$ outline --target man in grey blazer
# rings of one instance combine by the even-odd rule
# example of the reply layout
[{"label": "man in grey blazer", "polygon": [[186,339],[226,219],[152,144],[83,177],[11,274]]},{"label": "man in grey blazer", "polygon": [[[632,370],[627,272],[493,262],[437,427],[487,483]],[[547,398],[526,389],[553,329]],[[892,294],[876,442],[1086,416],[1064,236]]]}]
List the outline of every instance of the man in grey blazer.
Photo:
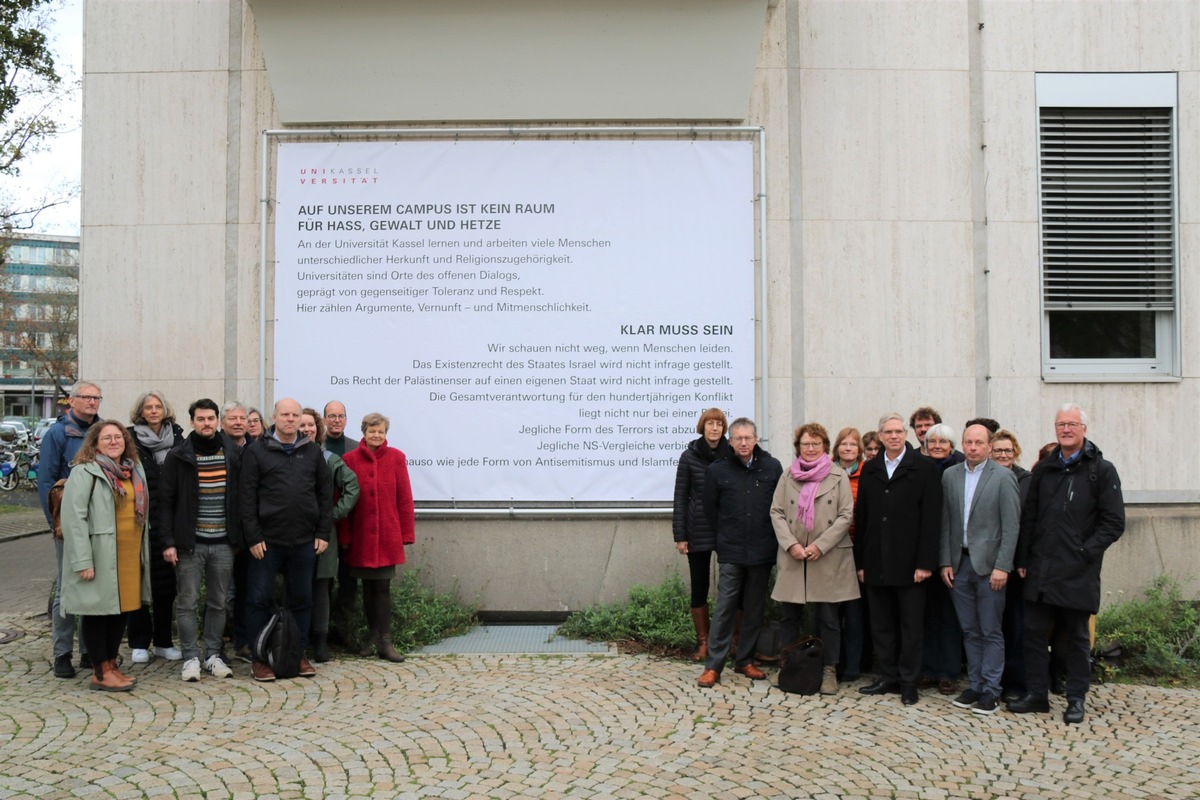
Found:
[{"label": "man in grey blazer", "polygon": [[977,423],[965,429],[961,442],[966,461],[950,467],[942,474],[943,504],[939,561],[943,581],[950,587],[952,600],[964,634],[969,686],[952,704],[983,715],[997,711],[1004,660],[1003,616],[1008,575],[1012,570],[1020,526],[1020,495],[1014,473],[991,462],[990,431]]}]

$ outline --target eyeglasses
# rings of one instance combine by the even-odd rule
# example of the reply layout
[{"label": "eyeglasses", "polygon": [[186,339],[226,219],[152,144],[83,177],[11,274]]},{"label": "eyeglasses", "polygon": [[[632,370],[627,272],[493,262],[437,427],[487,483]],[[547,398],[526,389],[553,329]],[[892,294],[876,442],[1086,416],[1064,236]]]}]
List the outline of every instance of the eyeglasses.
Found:
[{"label": "eyeglasses", "polygon": [[343,420],[347,419],[347,414],[326,414],[324,418],[331,420]]},{"label": "eyeglasses", "polygon": [[732,437],[730,441],[737,442],[753,442],[756,438],[753,436],[739,436],[737,437]]},{"label": "eyeglasses", "polygon": [[805,442],[801,441],[799,445],[801,449],[819,449],[823,448],[823,443],[819,442]]},{"label": "eyeglasses", "polygon": [[113,443],[124,442],[123,436],[117,435],[112,436],[106,436],[98,437],[98,441],[102,443]]},{"label": "eyeglasses", "polygon": [[1082,422],[1072,421],[1065,421],[1061,422],[1056,422],[1054,426],[1057,429],[1074,429],[1083,427]]},{"label": "eyeglasses", "polygon": [[102,396],[98,395],[76,395],[75,398],[88,402],[93,402],[98,403],[102,400]]},{"label": "eyeglasses", "polygon": [[994,456],[995,455],[1014,455],[1015,451],[1010,448],[993,448],[992,452]]}]

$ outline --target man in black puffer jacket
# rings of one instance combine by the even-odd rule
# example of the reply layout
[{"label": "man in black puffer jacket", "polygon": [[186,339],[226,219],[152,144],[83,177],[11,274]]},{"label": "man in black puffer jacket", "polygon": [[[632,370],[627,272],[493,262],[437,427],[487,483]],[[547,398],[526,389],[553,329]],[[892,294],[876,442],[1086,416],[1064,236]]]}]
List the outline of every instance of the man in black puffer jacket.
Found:
[{"label": "man in black puffer jacket", "polygon": [[1024,582],[1026,696],[1007,705],[1013,713],[1048,712],[1049,639],[1052,628],[1067,644],[1062,656],[1067,669],[1066,693],[1068,705],[1063,717],[1065,723],[1077,724],[1083,722],[1085,697],[1090,685],[1090,642],[1089,617],[1099,611],[1102,561],[1105,550],[1121,536],[1125,527],[1123,496],[1117,471],[1087,436],[1087,417],[1077,404],[1061,406],[1054,422],[1058,447],[1034,467],[1023,511],[1015,565]]},{"label": "man in black puffer jacket", "polygon": [[731,452],[727,458],[714,462],[706,472],[703,495],[704,512],[712,529],[716,531],[716,549],[719,565],[718,600],[710,631],[706,668],[698,680],[699,687],[710,688],[718,682],[729,653],[739,598],[742,602],[743,616],[734,671],[756,680],[767,677],[752,662],[762,621],[770,573],[775,563],[778,545],[769,516],[773,495],[782,473],[781,463],[757,445],[756,425],[748,418],[739,418],[730,425]]},{"label": "man in black puffer jacket", "polygon": [[[297,431],[302,409],[297,401],[286,397],[275,404],[274,425],[244,451],[239,484],[243,540],[251,556],[248,572],[248,623],[251,636],[257,636],[269,619],[275,575],[284,572],[288,609],[296,620],[302,648],[306,647],[312,608],[312,592],[315,558],[328,547],[332,523],[333,493],[332,477],[318,445]],[[263,682],[276,679],[268,664],[256,660],[251,664],[254,678]],[[300,675],[308,678],[316,674],[306,658],[301,658]]]}]

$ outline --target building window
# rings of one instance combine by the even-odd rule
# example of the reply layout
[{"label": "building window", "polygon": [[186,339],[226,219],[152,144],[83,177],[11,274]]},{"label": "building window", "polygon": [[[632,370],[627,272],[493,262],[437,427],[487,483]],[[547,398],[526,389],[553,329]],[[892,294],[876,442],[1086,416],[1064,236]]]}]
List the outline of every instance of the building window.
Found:
[{"label": "building window", "polygon": [[1177,271],[1175,137],[1176,75],[1175,74],[1038,74],[1040,230],[1043,320],[1043,376],[1049,379],[1086,380],[1149,380],[1178,376]]}]

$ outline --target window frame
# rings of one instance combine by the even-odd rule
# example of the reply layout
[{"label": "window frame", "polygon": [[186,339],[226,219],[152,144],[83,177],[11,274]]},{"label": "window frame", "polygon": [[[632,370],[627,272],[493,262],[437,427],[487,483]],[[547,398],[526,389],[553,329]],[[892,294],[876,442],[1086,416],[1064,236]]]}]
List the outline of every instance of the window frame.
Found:
[{"label": "window frame", "polygon": [[[1180,267],[1179,261],[1178,76],[1175,72],[1156,73],[1037,73],[1035,79],[1038,245],[1038,266],[1042,379],[1047,382],[1152,382],[1181,380]],[[1043,218],[1042,108],[1116,108],[1139,107],[1170,109],[1171,202],[1173,309],[1155,310],[1155,357],[1098,359],[1076,358],[1052,358],[1050,352],[1050,314],[1062,308],[1047,308],[1045,245],[1046,224]]]}]

